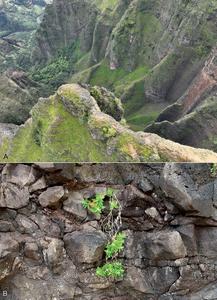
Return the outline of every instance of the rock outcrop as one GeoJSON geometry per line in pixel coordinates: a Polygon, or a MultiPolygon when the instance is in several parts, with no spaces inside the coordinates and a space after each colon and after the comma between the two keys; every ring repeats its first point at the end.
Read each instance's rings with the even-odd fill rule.
{"type": "Polygon", "coordinates": [[[148,133],[138,132],[134,132],[123,124],[124,120],[119,122],[104,112],[108,111],[118,119],[122,118],[122,112],[120,101],[104,89],[91,88],[91,92],[77,84],[68,84],[60,87],[55,95],[45,99],[40,99],[31,112],[32,117],[23,125],[22,125],[14,132],[14,136],[8,136],[7,132],[2,131],[0,150],[1,160],[13,162],[21,161],[30,162],[38,161],[85,162],[146,162],[167,161],[190,162],[217,162],[217,155],[212,151],[188,147],[163,139],[156,135],[148,133]],[[102,96],[101,92],[103,92],[104,101],[102,104],[102,96]]]}
{"type": "Polygon", "coordinates": [[[217,49],[215,48],[206,62],[204,66],[193,81],[184,95],[173,104],[168,107],[160,114],[155,123],[147,127],[144,131],[156,133],[165,138],[168,138],[174,141],[184,144],[198,147],[199,145],[216,151],[216,132],[217,124],[216,120],[217,116],[216,95],[217,79],[217,67],[216,65],[217,49]],[[200,130],[200,136],[198,139],[198,130],[200,130]]]}
{"type": "Polygon", "coordinates": [[[38,91],[41,90],[42,92],[42,87],[35,82],[31,80],[26,76],[24,72],[20,71],[13,71],[7,74],[0,74],[0,123],[11,123],[19,125],[26,121],[29,117],[29,113],[31,109],[37,102],[38,97],[42,93],[38,91]]]}
{"type": "Polygon", "coordinates": [[[11,186],[26,197],[14,198],[9,202],[7,193],[0,193],[0,293],[7,292],[7,298],[11,300],[29,299],[36,300],[41,299],[110,300],[183,300],[214,299],[217,291],[216,259],[217,235],[217,178],[210,165],[206,164],[90,164],[51,164],[30,165],[18,164],[1,165],[1,190],[10,190],[11,186]],[[98,193],[105,191],[108,187],[114,189],[117,197],[121,204],[122,220],[121,230],[127,235],[123,251],[117,257],[123,262],[125,272],[122,279],[101,278],[96,275],[96,268],[104,262],[103,250],[108,240],[107,232],[103,232],[100,218],[88,212],[84,207],[77,210],[78,204],[82,202],[83,197],[92,197],[98,193]],[[54,190],[58,190],[56,198],[62,199],[58,206],[44,206],[44,202],[49,203],[54,190]],[[70,202],[72,210],[66,210],[70,202]],[[87,214],[80,214],[82,208],[87,214]]]}

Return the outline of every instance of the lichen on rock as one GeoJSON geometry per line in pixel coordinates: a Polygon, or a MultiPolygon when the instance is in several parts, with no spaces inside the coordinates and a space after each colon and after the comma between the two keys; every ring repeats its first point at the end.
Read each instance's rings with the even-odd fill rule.
{"type": "MultiPolygon", "coordinates": [[[[88,90],[77,84],[68,84],[60,87],[56,93],[48,98],[40,98],[38,102],[33,108],[31,112],[31,117],[26,123],[15,130],[5,144],[5,132],[2,133],[1,151],[3,160],[7,159],[10,161],[26,161],[30,162],[35,161],[73,161],[82,162],[86,161],[103,162],[120,161],[124,162],[169,161],[187,161],[208,162],[217,160],[217,154],[208,150],[196,149],[180,145],[150,133],[134,132],[121,122],[116,121],[113,117],[101,111],[96,99],[92,96],[88,90]]],[[[106,92],[105,96],[104,111],[110,110],[110,102],[106,100],[110,99],[110,94],[106,92]]],[[[115,102],[118,110],[119,104],[115,102]]]]}

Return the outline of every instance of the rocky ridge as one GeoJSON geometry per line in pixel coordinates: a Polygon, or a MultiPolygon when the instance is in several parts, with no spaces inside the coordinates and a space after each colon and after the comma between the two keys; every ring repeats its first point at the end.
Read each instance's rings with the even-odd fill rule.
{"type": "Polygon", "coordinates": [[[188,162],[217,162],[217,154],[208,150],[198,149],[185,146],[163,139],[156,135],[142,132],[134,132],[127,127],[123,118],[123,110],[121,102],[114,95],[103,88],[95,87],[89,87],[90,90],[76,84],[62,85],[55,94],[48,98],[41,98],[31,111],[31,118],[21,127],[2,124],[0,147],[0,156],[3,161],[18,162],[32,162],[36,161],[61,162],[153,162],[167,161],[188,162]]]}
{"type": "Polygon", "coordinates": [[[1,166],[0,225],[0,291],[7,291],[9,300],[29,299],[36,300],[52,299],[103,300],[107,299],[116,300],[183,300],[214,299],[217,291],[216,258],[217,213],[216,206],[216,176],[207,164],[112,164],[108,165],[100,164],[39,164],[33,165],[11,164],[1,166]],[[124,249],[118,258],[124,263],[125,273],[122,279],[101,279],[95,275],[96,267],[104,261],[103,250],[106,240],[106,234],[102,232],[99,218],[87,212],[81,204],[82,199],[104,191],[109,187],[114,188],[122,207],[122,229],[127,235],[124,249]]]}

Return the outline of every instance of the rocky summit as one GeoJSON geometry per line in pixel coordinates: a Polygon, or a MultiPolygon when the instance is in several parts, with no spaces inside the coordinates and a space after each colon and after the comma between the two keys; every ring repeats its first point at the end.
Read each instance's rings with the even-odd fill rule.
{"type": "Polygon", "coordinates": [[[20,164],[1,164],[0,213],[0,293],[7,293],[7,299],[13,300],[30,299],[35,300],[54,299],[95,300],[182,300],[215,299],[217,292],[216,257],[217,223],[217,196],[216,192],[217,182],[216,172],[207,164],[108,164],[47,164],[30,165],[20,164]],[[126,236],[123,248],[115,259],[123,264],[124,272],[120,278],[106,278],[95,275],[97,268],[105,262],[104,248],[110,238],[101,222],[105,215],[98,216],[88,211],[82,204],[83,199],[104,193],[108,188],[113,189],[121,207],[121,230],[126,236]]]}
{"type": "MultiPolygon", "coordinates": [[[[140,140],[139,148],[148,147],[155,148],[163,143],[168,150],[162,151],[172,153],[171,157],[154,150],[154,154],[138,154],[137,147],[129,146],[127,157],[118,151],[114,141],[107,147],[96,138],[97,134],[85,136],[92,146],[98,144],[100,149],[90,153],[90,158],[100,162],[105,153],[108,161],[118,160],[123,161],[157,161],[161,160],[192,161],[207,161],[216,154],[204,151],[206,160],[199,158],[192,159],[191,150],[195,153],[201,152],[177,145],[177,143],[190,147],[208,149],[217,153],[217,119],[216,98],[217,78],[216,51],[217,32],[216,28],[217,6],[216,1],[194,0],[150,0],[80,0],[27,1],[1,0],[0,5],[0,82],[4,82],[4,87],[0,89],[0,123],[20,125],[25,123],[22,128],[29,128],[34,116],[30,117],[30,110],[36,114],[36,110],[43,106],[40,98],[46,98],[53,94],[58,95],[62,85],[71,84],[78,84],[89,91],[103,113],[121,123],[121,131],[125,130],[123,119],[128,126],[133,140],[140,140]],[[151,142],[145,142],[144,137],[150,137],[151,142]],[[180,152],[186,152],[186,157],[180,156],[180,152]],[[118,106],[117,113],[113,108],[118,106]]],[[[63,125],[67,143],[62,136],[55,141],[49,134],[48,141],[43,140],[52,154],[43,155],[43,147],[32,152],[38,160],[48,160],[55,155],[60,161],[77,160],[89,160],[87,156],[83,156],[83,147],[77,147],[83,143],[74,138],[74,144],[71,133],[76,134],[77,128],[75,120],[70,117],[68,123],[63,125]],[[55,145],[61,140],[64,148],[57,152],[55,145]]],[[[61,119],[64,115],[54,106],[55,115],[48,117],[50,132],[62,130],[56,121],[53,127],[51,118],[61,119]]],[[[10,148],[11,161],[15,157],[14,148],[24,143],[19,129],[18,137],[10,148]]],[[[85,135],[86,126],[83,121],[79,137],[85,135]]],[[[5,152],[6,144],[1,144],[1,151],[5,152]]],[[[23,156],[19,153],[15,155],[21,161],[23,156]]],[[[49,101],[45,101],[45,112],[49,101]]],[[[43,115],[36,117],[43,119],[43,115]]],[[[128,148],[124,141],[124,148],[128,148]]]]}
{"type": "Polygon", "coordinates": [[[20,162],[57,162],[61,161],[76,162],[156,162],[169,161],[192,162],[217,162],[217,154],[209,150],[198,149],[178,144],[160,137],[154,134],[139,132],[135,132],[128,128],[126,122],[123,118],[123,108],[119,99],[105,89],[96,86],[85,88],[77,84],[67,84],[60,87],[55,94],[47,98],[41,98],[31,111],[31,117],[24,124],[20,126],[8,124],[0,124],[1,145],[0,150],[0,156],[3,161],[20,162]]]}

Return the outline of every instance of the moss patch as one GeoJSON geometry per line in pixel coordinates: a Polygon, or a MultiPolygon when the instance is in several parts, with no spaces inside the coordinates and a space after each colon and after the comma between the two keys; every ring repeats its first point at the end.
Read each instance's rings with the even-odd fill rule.
{"type": "Polygon", "coordinates": [[[144,162],[147,161],[153,161],[153,159],[154,153],[152,148],[139,143],[134,136],[128,133],[122,133],[118,138],[117,147],[119,151],[123,154],[127,161],[133,161],[131,160],[144,162]]]}
{"type": "Polygon", "coordinates": [[[4,138],[1,144],[0,149],[0,159],[2,162],[6,162],[10,159],[7,159],[7,156],[4,155],[8,154],[8,151],[10,143],[8,139],[9,138],[4,138]]]}
{"type": "Polygon", "coordinates": [[[106,152],[106,147],[101,141],[97,141],[93,139],[86,125],[73,116],[65,110],[64,106],[53,97],[49,100],[52,102],[43,106],[43,111],[40,110],[33,112],[33,123],[28,123],[20,129],[13,141],[13,145],[10,152],[10,160],[19,162],[23,161],[27,162],[38,161],[65,161],[63,162],[72,161],[97,161],[95,162],[110,161],[113,159],[106,152]]]}
{"type": "Polygon", "coordinates": [[[127,73],[126,71],[120,68],[115,70],[111,70],[106,60],[104,60],[99,66],[98,68],[94,69],[91,75],[90,76],[90,84],[93,85],[103,86],[110,89],[113,89],[113,87],[117,81],[118,81],[126,75],[127,73]]]}

